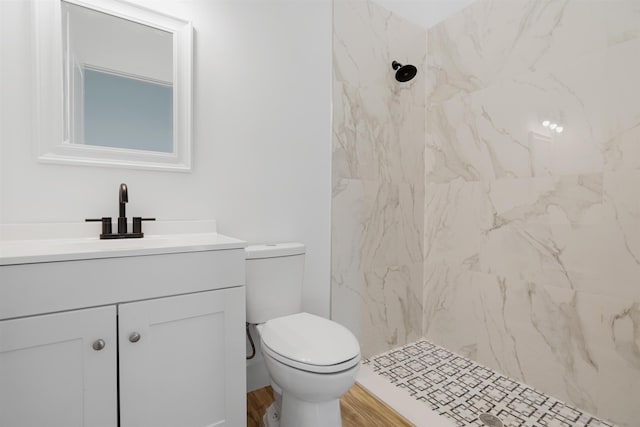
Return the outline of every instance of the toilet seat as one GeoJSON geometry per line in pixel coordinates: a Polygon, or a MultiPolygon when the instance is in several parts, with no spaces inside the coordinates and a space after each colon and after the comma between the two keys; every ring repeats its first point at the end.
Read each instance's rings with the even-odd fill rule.
{"type": "Polygon", "coordinates": [[[261,329],[261,339],[264,352],[276,360],[286,365],[309,372],[322,373],[333,373],[346,370],[358,364],[360,360],[360,351],[359,344],[355,337],[347,328],[333,321],[307,313],[298,313],[267,321],[261,329]]]}
{"type": "Polygon", "coordinates": [[[360,354],[351,359],[338,364],[330,365],[316,365],[308,364],[290,359],[275,352],[263,343],[262,349],[264,353],[283,364],[296,369],[313,373],[326,374],[341,372],[350,369],[359,363],[360,359],[360,354]]]}

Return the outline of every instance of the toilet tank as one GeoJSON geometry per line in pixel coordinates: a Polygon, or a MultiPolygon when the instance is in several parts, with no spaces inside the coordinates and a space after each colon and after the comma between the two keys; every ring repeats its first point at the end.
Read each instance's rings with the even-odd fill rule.
{"type": "Polygon", "coordinates": [[[262,323],[274,318],[301,312],[302,300],[302,290],[304,271],[305,245],[298,243],[279,243],[274,244],[251,245],[246,248],[246,321],[253,324],[262,323]]]}

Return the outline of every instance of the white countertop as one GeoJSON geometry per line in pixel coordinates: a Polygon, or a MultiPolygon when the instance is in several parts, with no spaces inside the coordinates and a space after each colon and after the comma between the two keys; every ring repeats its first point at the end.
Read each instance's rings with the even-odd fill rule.
{"type": "MultiPolygon", "coordinates": [[[[28,234],[26,239],[0,240],[0,266],[6,265],[24,264],[65,261],[151,255],[170,253],[194,252],[229,249],[238,249],[246,247],[246,242],[211,231],[211,227],[203,228],[207,232],[197,232],[192,228],[187,233],[147,234],[142,238],[100,240],[98,236],[100,230],[96,230],[95,237],[53,238],[50,233],[46,238],[40,238],[35,234],[28,234]]],[[[158,223],[153,231],[159,231],[162,227],[158,223]]],[[[84,229],[86,224],[81,224],[84,229]]]]}

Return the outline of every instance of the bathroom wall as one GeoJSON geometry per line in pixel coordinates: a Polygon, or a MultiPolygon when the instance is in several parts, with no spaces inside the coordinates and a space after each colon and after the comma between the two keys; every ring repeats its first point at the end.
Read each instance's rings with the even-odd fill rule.
{"type": "Polygon", "coordinates": [[[117,189],[121,181],[129,185],[128,214],[154,216],[161,220],[217,219],[219,231],[253,242],[284,240],[300,240],[308,247],[304,295],[305,309],[325,316],[329,315],[330,185],[331,5],[330,0],[282,1],[137,0],[139,4],[192,21],[194,26],[194,98],[193,113],[194,157],[192,173],[173,173],[79,166],[64,166],[38,163],[31,147],[34,128],[34,65],[31,46],[33,29],[29,0],[1,0],[0,21],[0,219],[0,223],[76,222],[88,217],[117,215],[117,189]]]}
{"type": "Polygon", "coordinates": [[[638,188],[640,181],[640,3],[630,0],[610,1],[480,0],[428,31],[428,64],[427,87],[424,313],[424,335],[432,341],[625,427],[638,425],[640,386],[640,203],[638,188]],[[540,124],[546,119],[562,124],[563,133],[551,132],[540,124]]]}
{"type": "Polygon", "coordinates": [[[333,84],[332,235],[331,252],[332,272],[331,317],[352,330],[359,339],[363,356],[369,356],[421,337],[423,253],[422,249],[424,178],[424,87],[425,30],[369,1],[334,1],[333,26],[334,79],[333,84]],[[395,80],[391,64],[393,60],[416,65],[420,71],[412,81],[402,84],[395,80]]]}

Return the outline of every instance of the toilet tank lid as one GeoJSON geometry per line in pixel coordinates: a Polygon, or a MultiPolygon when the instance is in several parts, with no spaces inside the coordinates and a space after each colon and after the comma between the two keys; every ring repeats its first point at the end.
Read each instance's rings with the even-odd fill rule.
{"type": "Polygon", "coordinates": [[[290,242],[286,243],[270,243],[255,245],[245,247],[246,259],[255,259],[287,256],[300,255],[305,253],[305,248],[304,244],[296,242],[290,242]]]}

